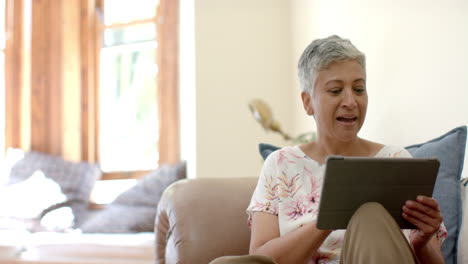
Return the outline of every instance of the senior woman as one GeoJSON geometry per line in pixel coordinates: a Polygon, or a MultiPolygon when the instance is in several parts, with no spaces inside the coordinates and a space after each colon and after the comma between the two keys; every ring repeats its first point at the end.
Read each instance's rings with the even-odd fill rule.
{"type": "Polygon", "coordinates": [[[314,117],[317,128],[317,140],[300,145],[283,148],[270,154],[264,164],[250,204],[247,209],[251,227],[250,256],[219,258],[211,263],[275,263],[284,264],[307,263],[444,263],[440,246],[447,234],[442,219],[437,201],[430,197],[420,196],[414,201],[407,201],[402,209],[404,218],[415,225],[418,229],[408,230],[401,230],[391,216],[381,205],[374,203],[363,204],[354,214],[346,230],[318,230],[316,224],[326,157],[332,155],[374,157],[412,157],[403,147],[385,145],[360,138],[358,134],[365,120],[368,98],[366,83],[365,56],[348,40],[335,36],[330,37],[313,41],[304,51],[298,63],[298,67],[302,101],[306,114],[314,117]]]}

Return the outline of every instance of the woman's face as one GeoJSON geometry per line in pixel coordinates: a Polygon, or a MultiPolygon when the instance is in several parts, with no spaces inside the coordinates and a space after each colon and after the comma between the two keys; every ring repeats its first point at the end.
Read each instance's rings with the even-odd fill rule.
{"type": "Polygon", "coordinates": [[[345,61],[334,62],[326,69],[319,71],[316,78],[313,95],[302,93],[303,103],[307,113],[315,118],[319,135],[321,137],[342,141],[349,141],[355,139],[364,122],[368,103],[368,98],[366,88],[366,75],[361,65],[356,60],[343,60],[345,61]]]}

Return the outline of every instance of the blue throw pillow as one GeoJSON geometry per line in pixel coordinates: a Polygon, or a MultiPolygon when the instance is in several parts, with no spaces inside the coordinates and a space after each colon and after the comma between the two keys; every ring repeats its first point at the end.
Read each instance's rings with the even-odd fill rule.
{"type": "Polygon", "coordinates": [[[259,150],[260,154],[264,160],[269,156],[267,155],[269,155],[276,150],[280,149],[281,148],[270,144],[260,143],[259,146],[259,150]]]}
{"type": "MultiPolygon", "coordinates": [[[[467,126],[462,126],[454,129],[437,138],[424,143],[412,145],[405,148],[415,157],[422,158],[438,158],[440,162],[439,170],[434,190],[433,196],[438,200],[443,218],[448,231],[448,235],[442,246],[442,251],[446,264],[453,264],[457,262],[457,242],[462,220],[462,210],[461,199],[460,180],[463,167],[466,141],[467,135],[467,126]]],[[[259,143],[259,151],[264,160],[270,154],[280,148],[270,144],[259,143]]]]}
{"type": "Polygon", "coordinates": [[[467,135],[467,126],[462,126],[454,129],[439,137],[424,143],[409,146],[405,148],[415,157],[426,158],[436,157],[440,162],[439,171],[434,189],[433,196],[439,203],[444,221],[448,231],[448,236],[442,246],[442,251],[446,264],[452,264],[457,263],[457,243],[462,221],[462,212],[460,182],[464,161],[465,148],[467,135]]]}

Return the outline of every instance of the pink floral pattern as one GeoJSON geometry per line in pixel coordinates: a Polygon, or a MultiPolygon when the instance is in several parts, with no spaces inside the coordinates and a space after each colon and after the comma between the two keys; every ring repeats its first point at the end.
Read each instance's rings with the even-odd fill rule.
{"type": "Polygon", "coordinates": [[[284,205],[285,213],[288,217],[288,220],[296,220],[304,215],[308,212],[308,209],[306,205],[306,201],[303,199],[293,199],[286,201],[286,204],[284,205]]]}
{"type": "MultiPolygon", "coordinates": [[[[283,148],[271,154],[266,160],[262,169],[257,186],[255,190],[250,204],[247,209],[250,225],[250,217],[251,213],[256,211],[265,212],[278,216],[280,236],[297,229],[304,223],[316,222],[321,191],[323,180],[324,166],[305,155],[298,146],[283,148]]],[[[339,263],[340,254],[345,232],[344,230],[338,230],[331,233],[308,263],[339,263]]],[[[398,147],[386,146],[375,157],[411,157],[411,155],[404,149],[398,147]]],[[[447,237],[446,227],[442,225],[437,235],[440,243],[447,237]]],[[[409,241],[414,232],[414,230],[402,230],[409,241]]]]}

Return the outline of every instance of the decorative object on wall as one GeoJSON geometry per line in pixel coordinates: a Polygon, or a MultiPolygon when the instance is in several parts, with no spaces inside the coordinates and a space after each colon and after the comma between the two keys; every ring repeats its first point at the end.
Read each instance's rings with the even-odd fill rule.
{"type": "Polygon", "coordinates": [[[278,121],[273,118],[273,114],[270,106],[264,100],[256,98],[250,101],[248,105],[251,112],[256,121],[261,124],[263,128],[267,131],[272,131],[278,133],[282,136],[285,141],[290,141],[294,144],[298,144],[315,140],[316,136],[316,132],[309,132],[301,134],[295,137],[292,137],[288,134],[283,131],[278,121]]]}

